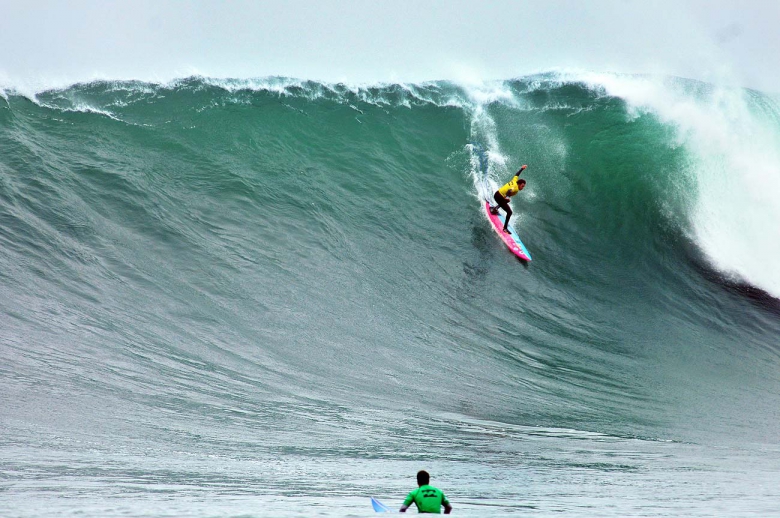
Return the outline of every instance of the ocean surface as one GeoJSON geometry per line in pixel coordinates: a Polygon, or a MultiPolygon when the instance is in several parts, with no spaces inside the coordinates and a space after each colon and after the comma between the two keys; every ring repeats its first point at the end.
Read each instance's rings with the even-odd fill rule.
{"type": "Polygon", "coordinates": [[[164,83],[102,81],[36,91],[0,88],[0,509],[2,517],[141,517],[372,516],[371,495],[397,509],[424,468],[461,516],[650,517],[779,516],[780,497],[780,101],[776,96],[678,78],[580,73],[551,73],[496,82],[350,85],[281,78],[238,80],[192,77],[164,83]],[[524,164],[527,188],[512,199],[513,223],[534,259],[520,262],[507,250],[483,213],[482,200],[524,164]]]}

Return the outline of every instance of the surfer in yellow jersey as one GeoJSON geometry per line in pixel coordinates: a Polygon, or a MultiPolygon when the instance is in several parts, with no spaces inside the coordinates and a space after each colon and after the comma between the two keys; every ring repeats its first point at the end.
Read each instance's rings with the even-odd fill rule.
{"type": "MultiPolygon", "coordinates": [[[[513,178],[494,193],[494,199],[500,208],[504,209],[506,215],[503,230],[506,234],[510,233],[508,227],[510,219],[512,215],[512,211],[509,204],[510,200],[509,198],[515,195],[525,187],[526,181],[519,178],[520,174],[527,168],[527,165],[523,165],[513,178]]],[[[491,214],[498,214],[498,207],[491,207],[491,214]]]]}

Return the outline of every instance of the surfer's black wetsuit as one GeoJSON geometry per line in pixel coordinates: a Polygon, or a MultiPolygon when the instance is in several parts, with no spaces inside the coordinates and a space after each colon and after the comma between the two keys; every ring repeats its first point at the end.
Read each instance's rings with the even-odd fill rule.
{"type": "Polygon", "coordinates": [[[504,231],[508,230],[508,224],[510,219],[512,215],[512,211],[510,206],[505,197],[497,190],[494,194],[494,199],[500,208],[504,209],[506,215],[504,227],[504,231]]]}

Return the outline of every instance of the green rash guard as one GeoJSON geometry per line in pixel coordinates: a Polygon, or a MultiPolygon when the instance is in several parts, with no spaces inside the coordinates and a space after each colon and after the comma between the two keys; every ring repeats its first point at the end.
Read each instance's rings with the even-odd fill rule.
{"type": "Polygon", "coordinates": [[[409,493],[402,505],[409,507],[413,501],[416,504],[420,513],[434,513],[441,514],[441,505],[449,505],[449,502],[441,490],[429,485],[423,485],[409,493]]]}

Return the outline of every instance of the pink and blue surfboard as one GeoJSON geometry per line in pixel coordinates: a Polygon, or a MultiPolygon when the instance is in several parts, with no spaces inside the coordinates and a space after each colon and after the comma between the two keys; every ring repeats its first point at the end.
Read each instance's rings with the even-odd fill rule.
{"type": "Polygon", "coordinates": [[[505,217],[501,212],[497,215],[491,214],[490,209],[490,205],[486,200],[485,206],[486,213],[494,228],[511,252],[519,258],[526,261],[532,261],[531,257],[516,231],[510,226],[509,229],[511,233],[507,235],[503,230],[505,217]]]}

